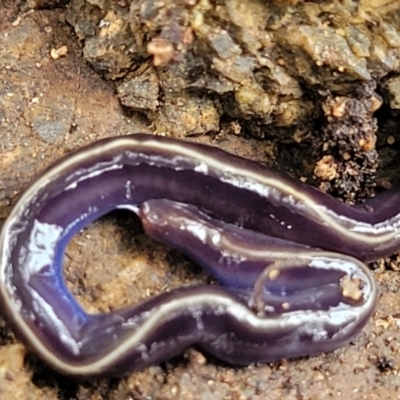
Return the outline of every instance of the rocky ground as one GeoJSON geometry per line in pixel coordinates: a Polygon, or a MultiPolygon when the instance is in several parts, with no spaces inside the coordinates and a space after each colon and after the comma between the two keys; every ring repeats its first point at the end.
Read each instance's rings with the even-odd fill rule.
{"type": "MultiPolygon", "coordinates": [[[[360,201],[398,183],[400,84],[400,7],[397,1],[383,0],[302,2],[298,1],[227,0],[135,1],[78,0],[66,1],[0,1],[0,218],[6,218],[18,195],[35,175],[65,153],[103,137],[145,131],[208,143],[244,157],[268,164],[321,188],[351,203],[360,201]]],[[[5,321],[0,319],[0,398],[11,399],[233,399],[400,399],[400,266],[397,254],[372,265],[381,292],[376,315],[354,343],[327,355],[233,369],[194,349],[175,359],[120,379],[74,380],[51,371],[20,345],[5,321]]],[[[65,275],[70,289],[86,309],[106,311],[183,283],[205,281],[209,278],[183,256],[148,239],[135,219],[119,211],[103,218],[75,237],[67,249],[65,275]]]]}

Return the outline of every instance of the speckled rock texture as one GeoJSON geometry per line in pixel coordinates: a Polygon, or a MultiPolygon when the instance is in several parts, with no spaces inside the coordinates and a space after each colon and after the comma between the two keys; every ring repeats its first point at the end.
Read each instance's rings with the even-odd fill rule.
{"type": "Polygon", "coordinates": [[[278,137],[280,141],[305,142],[312,137],[320,143],[307,155],[315,165],[321,188],[352,202],[371,196],[375,185],[378,160],[376,145],[377,120],[373,115],[382,104],[379,92],[391,94],[395,83],[385,84],[384,80],[399,68],[399,50],[400,44],[398,2],[387,0],[363,1],[330,1],[315,2],[254,0],[250,1],[228,0],[216,2],[209,0],[170,0],[108,1],[71,0],[66,16],[83,45],[83,56],[96,71],[115,82],[121,104],[146,115],[155,132],[186,136],[219,132],[228,121],[235,121],[241,133],[264,138],[278,137]],[[323,107],[324,102],[343,103],[343,116],[326,113],[329,103],[323,107]],[[321,172],[328,162],[335,170],[335,174],[321,172]]]}
{"type": "MultiPolygon", "coordinates": [[[[276,167],[352,203],[358,202],[399,182],[400,4],[390,0],[333,1],[197,0],[69,0],[0,1],[0,218],[6,218],[18,195],[34,176],[62,155],[100,138],[141,131],[154,132],[211,144],[247,158],[276,167]]],[[[375,316],[360,336],[351,344],[330,354],[234,369],[192,348],[178,358],[122,378],[77,381],[50,371],[16,339],[6,321],[0,319],[0,399],[134,400],[198,399],[202,400],[311,399],[400,399],[400,260],[396,254],[372,265],[381,293],[375,316]]],[[[73,239],[65,254],[65,276],[69,288],[88,312],[107,311],[189,282],[208,282],[210,278],[185,257],[149,239],[130,213],[115,212],[88,227],[73,239]]]]}

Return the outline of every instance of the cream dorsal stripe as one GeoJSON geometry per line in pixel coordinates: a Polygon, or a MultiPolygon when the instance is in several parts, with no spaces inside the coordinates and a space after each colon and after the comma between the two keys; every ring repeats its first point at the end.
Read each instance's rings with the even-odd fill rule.
{"type": "Polygon", "coordinates": [[[173,139],[141,134],[102,140],[72,153],[49,168],[24,192],[10,214],[1,231],[0,294],[8,319],[22,338],[48,363],[61,372],[73,375],[119,374],[128,369],[137,369],[167,358],[194,344],[230,363],[244,364],[333,350],[352,339],[362,328],[374,310],[376,295],[375,283],[365,265],[350,256],[369,261],[394,252],[399,247],[398,238],[400,206],[396,192],[384,193],[385,204],[394,205],[390,209],[379,207],[379,196],[362,206],[349,206],[313,188],[252,162],[234,156],[212,147],[173,139]],[[80,229],[115,208],[128,208],[139,215],[147,232],[154,237],[188,254],[224,284],[224,286],[199,286],[179,289],[157,296],[130,308],[103,315],[87,315],[67,290],[62,277],[62,259],[67,242],[80,229]],[[186,330],[177,334],[176,326],[186,330]]]}

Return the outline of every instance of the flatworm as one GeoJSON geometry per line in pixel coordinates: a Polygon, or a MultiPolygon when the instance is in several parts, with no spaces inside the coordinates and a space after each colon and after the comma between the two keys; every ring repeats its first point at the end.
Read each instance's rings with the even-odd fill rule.
{"type": "Polygon", "coordinates": [[[369,319],[375,308],[377,291],[373,277],[362,261],[371,261],[399,249],[400,204],[398,191],[389,191],[359,206],[347,205],[309,186],[257,164],[234,156],[213,147],[143,134],[101,140],[70,154],[49,168],[22,194],[3,226],[0,238],[0,297],[4,314],[25,343],[52,367],[66,374],[81,376],[119,374],[162,361],[194,345],[229,363],[240,365],[331,351],[348,342],[358,334],[369,319]],[[67,289],[62,274],[62,264],[65,247],[74,234],[94,220],[116,208],[127,208],[139,214],[147,234],[189,255],[219,280],[223,285],[183,287],[151,298],[133,306],[104,314],[86,314],[67,289]]]}

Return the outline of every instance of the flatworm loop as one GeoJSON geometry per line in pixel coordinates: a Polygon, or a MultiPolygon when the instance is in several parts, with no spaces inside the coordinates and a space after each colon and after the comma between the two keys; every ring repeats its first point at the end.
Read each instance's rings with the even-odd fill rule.
{"type": "Polygon", "coordinates": [[[122,373],[164,360],[195,344],[225,361],[238,365],[330,351],[348,342],[362,329],[374,310],[377,290],[373,277],[362,261],[371,261],[399,249],[400,208],[397,191],[384,193],[384,202],[391,207],[382,207],[378,198],[367,202],[368,207],[347,205],[298,181],[280,175],[267,168],[208,146],[142,134],[129,136],[105,139],[68,155],[46,170],[21,196],[4,224],[0,238],[0,297],[6,317],[27,345],[54,368],[66,374],[85,376],[122,373]],[[133,306],[106,314],[88,315],[68,291],[62,276],[62,263],[65,247],[72,236],[84,226],[115,208],[127,208],[138,214],[149,235],[184,252],[214,275],[225,286],[193,286],[170,291],[133,306]],[[259,313],[254,308],[255,294],[259,313]]]}

